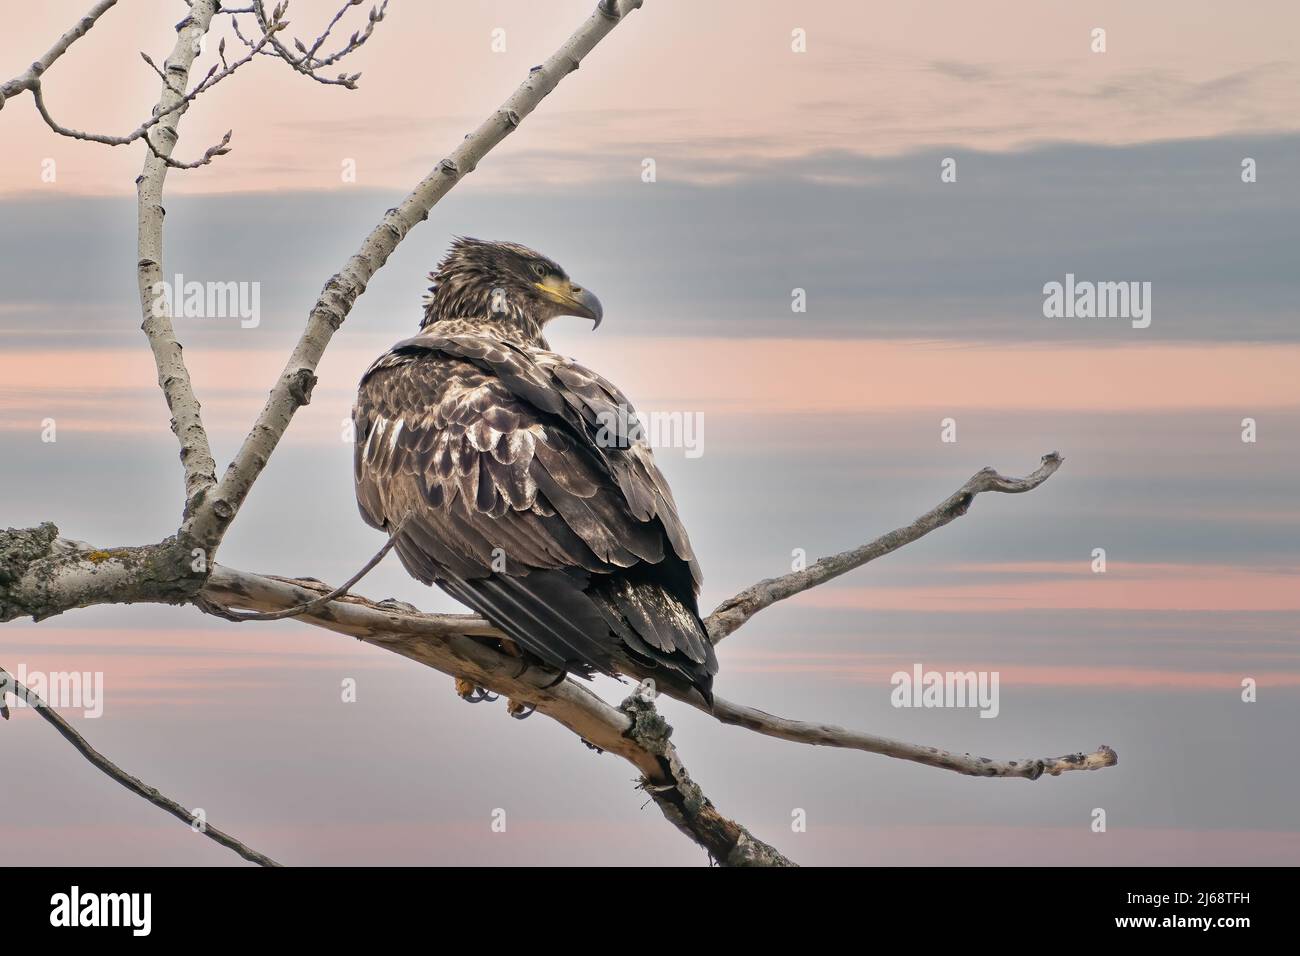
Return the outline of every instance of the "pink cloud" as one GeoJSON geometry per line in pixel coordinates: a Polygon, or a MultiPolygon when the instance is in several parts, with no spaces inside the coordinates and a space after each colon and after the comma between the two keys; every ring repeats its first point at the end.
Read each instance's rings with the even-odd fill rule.
{"type": "MultiPolygon", "coordinates": [[[[1043,349],[1003,345],[965,348],[936,343],[865,340],[597,339],[584,340],[579,359],[614,380],[643,408],[661,407],[749,417],[773,414],[885,414],[928,409],[940,412],[1021,408],[1030,394],[1037,410],[1140,411],[1153,412],[1208,408],[1257,410],[1300,406],[1300,386],[1293,371],[1300,366],[1300,345],[1131,346],[1124,349],[1078,347],[1043,349]],[[772,388],[772,381],[816,381],[817,389],[772,388]]],[[[101,431],[137,429],[143,412],[165,432],[167,416],[161,397],[150,398],[156,373],[143,342],[139,348],[106,350],[10,351],[0,354],[0,430],[35,428],[45,415],[67,415],[60,427],[101,431]],[[76,381],[75,389],[51,383],[76,381]]],[[[193,350],[185,353],[209,423],[214,430],[243,431],[251,421],[284,364],[285,350],[193,350]]],[[[344,344],[328,353],[313,404],[301,415],[313,440],[339,441],[339,420],[349,414],[353,388],[363,370],[388,343],[370,335],[364,345],[344,344]]]]}
{"type": "MultiPolygon", "coordinates": [[[[765,161],[833,149],[889,154],[941,142],[964,148],[1004,149],[1035,141],[1073,139],[1097,143],[1140,142],[1295,127],[1294,4],[1289,0],[1256,0],[1243,23],[1201,15],[1180,0],[1108,5],[1105,21],[1113,36],[1142,39],[1114,43],[1104,57],[1089,53],[1090,13],[1071,5],[998,2],[991,10],[959,0],[929,0],[923,20],[910,4],[804,4],[793,23],[786,4],[748,4],[743,23],[722,6],[690,0],[662,0],[629,18],[473,176],[473,188],[536,189],[540,183],[637,176],[642,155],[658,155],[666,175],[708,182],[765,161]],[[807,53],[791,52],[791,30],[796,25],[807,32],[807,53]]],[[[320,87],[270,59],[260,59],[199,100],[182,124],[181,157],[196,156],[234,127],[234,151],[213,165],[169,180],[171,191],[348,190],[339,173],[344,159],[355,160],[359,187],[408,189],[485,116],[590,13],[590,0],[513,1],[488,4],[394,3],[370,44],[345,66],[365,73],[358,92],[320,87]],[[506,30],[506,50],[492,51],[492,30],[506,30]]],[[[174,1],[142,0],[111,12],[45,78],[48,106],[65,125],[120,135],[142,123],[158,95],[159,80],[137,58],[142,48],[160,61],[173,41],[174,1]]],[[[55,137],[42,125],[26,95],[5,109],[5,149],[0,152],[0,190],[131,193],[143,152],[139,146],[115,149],[55,137]],[[41,183],[41,163],[51,157],[60,164],[57,184],[41,183]]],[[[85,12],[85,0],[45,0],[8,28],[0,44],[5,76],[30,61],[85,12]]],[[[328,21],[334,0],[294,0],[293,29],[310,38],[328,21]]],[[[219,22],[195,71],[197,79],[213,64],[218,36],[242,49],[228,25],[219,22]]],[[[365,21],[361,19],[344,21],[343,36],[365,21]]]]}

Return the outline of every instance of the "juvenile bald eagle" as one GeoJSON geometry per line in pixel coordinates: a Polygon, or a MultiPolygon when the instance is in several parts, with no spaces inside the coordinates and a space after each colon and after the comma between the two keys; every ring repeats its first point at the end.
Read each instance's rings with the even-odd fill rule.
{"type": "Polygon", "coordinates": [[[696,606],[701,573],[666,482],[637,428],[616,426],[637,421],[627,397],[603,377],[550,350],[542,330],[556,316],[583,316],[599,326],[604,311],[595,295],[573,283],[557,263],[522,245],[458,238],[432,275],[419,334],[394,345],[362,377],[353,414],[355,491],[364,521],[396,536],[395,549],[409,574],[427,584],[435,584],[492,622],[521,649],[551,667],[585,676],[598,672],[648,678],[712,702],[711,684],[719,665],[696,606]]]}

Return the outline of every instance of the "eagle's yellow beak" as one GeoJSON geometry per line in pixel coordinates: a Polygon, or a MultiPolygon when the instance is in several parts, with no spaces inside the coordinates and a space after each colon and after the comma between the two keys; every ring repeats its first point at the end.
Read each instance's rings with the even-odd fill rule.
{"type": "Polygon", "coordinates": [[[561,307],[561,314],[590,318],[593,322],[593,329],[599,327],[603,316],[603,308],[599,300],[594,294],[582,287],[573,284],[571,280],[548,277],[544,280],[535,284],[536,288],[546,297],[561,307]]]}

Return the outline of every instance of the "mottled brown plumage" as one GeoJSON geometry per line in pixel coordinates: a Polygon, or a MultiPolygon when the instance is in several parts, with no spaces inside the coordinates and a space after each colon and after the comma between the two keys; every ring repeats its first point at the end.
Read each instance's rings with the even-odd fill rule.
{"type": "Polygon", "coordinates": [[[709,702],[717,661],[698,613],[699,569],[666,482],[638,432],[608,426],[635,413],[625,396],[603,377],[548,349],[542,329],[556,315],[581,315],[599,322],[602,308],[593,295],[573,285],[560,266],[524,246],[459,239],[435,271],[419,335],[394,345],[362,378],[354,411],[356,494],[365,521],[389,532],[405,519],[395,547],[413,577],[439,586],[493,622],[523,649],[549,665],[578,673],[631,674],[697,693],[709,702]]]}

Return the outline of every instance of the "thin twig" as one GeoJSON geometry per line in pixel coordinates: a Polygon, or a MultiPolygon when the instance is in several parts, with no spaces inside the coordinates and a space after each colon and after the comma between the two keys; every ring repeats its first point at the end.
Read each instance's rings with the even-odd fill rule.
{"type": "MultiPolygon", "coordinates": [[[[56,121],[44,100],[43,88],[39,79],[33,79],[26,88],[30,89],[39,115],[52,131],[64,137],[111,146],[130,145],[143,137],[157,157],[173,168],[192,169],[208,164],[215,156],[224,155],[230,138],[229,132],[221,143],[208,149],[201,159],[187,163],[170,159],[170,147],[166,153],[152,141],[148,134],[156,128],[170,135],[174,134],[176,123],[167,121],[186,109],[197,97],[211,89],[249,62],[287,23],[278,19],[270,22],[270,33],[263,36],[244,57],[222,69],[214,64],[201,82],[188,94],[177,88],[148,56],[144,60],[162,77],[166,91],[173,101],[165,104],[161,102],[151,118],[125,135],[98,134],[68,127],[56,121]]],[[[175,67],[183,78],[188,78],[189,64],[195,59],[192,51],[187,62],[178,60],[174,52],[167,62],[169,68],[175,67]]],[[[189,23],[202,23],[206,33],[206,22],[192,16],[189,23]]]]}
{"type": "Polygon", "coordinates": [[[27,71],[0,85],[0,109],[7,98],[25,90],[30,90],[39,79],[70,47],[74,42],[84,36],[95,24],[101,15],[116,4],[117,0],[99,0],[86,15],[60,37],[43,56],[31,64],[27,71]]]}
{"type": "Polygon", "coordinates": [[[1020,760],[1000,760],[950,752],[934,747],[904,742],[827,724],[786,719],[744,705],[740,705],[715,697],[712,715],[722,723],[742,727],[764,735],[804,744],[859,750],[911,761],[972,776],[991,777],[1013,777],[1034,780],[1045,774],[1056,776],[1071,770],[1093,770],[1117,765],[1118,757],[1114,750],[1104,744],[1092,753],[1077,753],[1055,758],[1032,758],[1020,760]]]}
{"type": "MultiPolygon", "coordinates": [[[[279,57],[296,71],[322,84],[336,85],[355,90],[361,74],[340,73],[335,79],[322,76],[315,71],[345,59],[369,40],[377,24],[383,21],[386,13],[387,0],[370,10],[365,30],[354,32],[348,42],[335,53],[319,59],[316,54],[345,13],[358,3],[347,0],[309,50],[299,39],[294,41],[300,55],[295,55],[277,38],[271,37],[271,49],[263,52],[279,57]]],[[[253,0],[251,11],[264,31],[269,21],[263,0],[253,0]]],[[[240,31],[237,19],[231,19],[237,36],[248,46],[249,42],[240,31]]],[[[275,9],[281,12],[282,4],[275,9]]]]}
{"type": "MultiPolygon", "coordinates": [[[[193,827],[198,818],[193,812],[122,769],[90,745],[69,723],[34,692],[26,687],[2,667],[0,667],[0,712],[3,712],[3,699],[6,692],[12,693],[20,700],[30,706],[96,768],[129,790],[193,827]]],[[[264,867],[279,867],[278,863],[228,834],[203,822],[197,831],[249,861],[264,867]]]]}
{"type": "Polygon", "coordinates": [[[372,570],[377,566],[395,545],[399,534],[409,518],[409,513],[395,527],[384,545],[362,568],[343,584],[322,596],[294,607],[272,612],[247,612],[229,611],[221,616],[233,621],[273,621],[313,613],[332,601],[344,596],[372,570]]]}
{"type": "Polygon", "coordinates": [[[1056,451],[1042,457],[1040,467],[1024,478],[1006,478],[988,466],[978,472],[950,497],[906,526],[890,532],[864,545],[818,561],[806,568],[780,577],[760,581],[723,602],[704,621],[713,641],[716,645],[760,610],[832,579],[902,547],[965,514],[976,496],[983,492],[1021,493],[1033,490],[1055,473],[1064,460],[1056,451]]]}
{"type": "Polygon", "coordinates": [[[157,147],[151,138],[146,136],[145,141],[153,155],[171,168],[182,170],[192,170],[210,164],[216,157],[225,155],[230,152],[229,143],[233,134],[233,130],[228,130],[220,142],[208,148],[199,159],[187,162],[179,161],[172,158],[157,147]]]}

